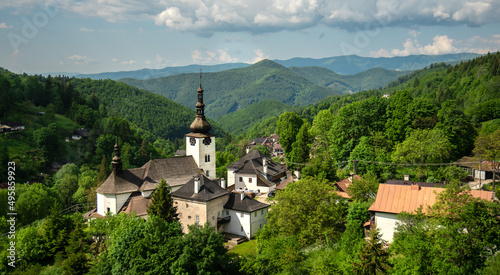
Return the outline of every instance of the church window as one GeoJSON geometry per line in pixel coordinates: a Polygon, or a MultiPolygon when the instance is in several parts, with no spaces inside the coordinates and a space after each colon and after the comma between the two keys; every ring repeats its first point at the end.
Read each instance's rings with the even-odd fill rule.
{"type": "Polygon", "coordinates": [[[209,137],[205,137],[203,141],[203,144],[208,145],[212,144],[211,143],[211,138],[209,137]]]}
{"type": "Polygon", "coordinates": [[[257,212],[255,212],[254,217],[257,217],[257,212]]]}
{"type": "Polygon", "coordinates": [[[239,177],[239,182],[243,182],[243,178],[241,177],[239,177]]]}
{"type": "Polygon", "coordinates": [[[210,155],[205,155],[205,162],[210,162],[210,155]]]}
{"type": "Polygon", "coordinates": [[[196,215],[195,218],[195,224],[198,225],[199,225],[199,215],[196,215]]]}
{"type": "Polygon", "coordinates": [[[210,177],[209,172],[209,170],[206,171],[206,176],[209,177],[210,177]]]}
{"type": "Polygon", "coordinates": [[[252,183],[252,178],[249,178],[249,183],[252,183]]]}

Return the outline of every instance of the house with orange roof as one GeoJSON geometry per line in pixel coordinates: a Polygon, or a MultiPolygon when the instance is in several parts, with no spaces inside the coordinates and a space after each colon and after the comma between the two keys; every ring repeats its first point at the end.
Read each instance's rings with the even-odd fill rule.
{"type": "MultiPolygon", "coordinates": [[[[398,221],[397,215],[402,212],[413,213],[420,207],[425,211],[430,206],[434,205],[438,197],[439,193],[445,190],[444,188],[430,187],[430,184],[421,184],[417,183],[409,184],[396,184],[387,183],[380,184],[375,202],[370,206],[369,210],[374,216],[374,223],[380,230],[381,238],[389,243],[392,242],[398,221]]],[[[473,197],[489,200],[493,200],[492,191],[474,190],[469,191],[473,197]]]]}
{"type": "Polygon", "coordinates": [[[337,190],[336,192],[339,196],[343,198],[349,199],[352,197],[347,193],[348,188],[353,181],[354,180],[361,180],[361,176],[357,175],[351,173],[348,178],[346,178],[340,181],[335,183],[336,188],[337,186],[337,190]]]}

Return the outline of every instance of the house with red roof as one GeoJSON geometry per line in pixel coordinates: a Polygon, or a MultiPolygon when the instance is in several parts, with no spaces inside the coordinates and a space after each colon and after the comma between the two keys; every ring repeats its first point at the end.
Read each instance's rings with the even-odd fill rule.
{"type": "MultiPolygon", "coordinates": [[[[438,194],[445,190],[444,188],[432,187],[432,184],[415,182],[408,184],[402,183],[398,182],[381,184],[379,186],[375,202],[370,206],[369,210],[374,216],[374,223],[380,230],[381,238],[389,243],[392,242],[398,221],[397,215],[402,212],[406,212],[412,214],[416,212],[421,206],[425,214],[427,207],[434,205],[438,197],[438,194]]],[[[492,191],[474,190],[469,191],[473,197],[488,200],[492,200],[492,191]]],[[[369,223],[368,221],[365,226],[369,223]]]]}

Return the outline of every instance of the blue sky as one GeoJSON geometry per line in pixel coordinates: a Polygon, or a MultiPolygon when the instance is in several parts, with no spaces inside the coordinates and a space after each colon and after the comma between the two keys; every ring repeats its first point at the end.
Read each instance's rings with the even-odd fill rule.
{"type": "Polygon", "coordinates": [[[376,57],[402,56],[416,54],[439,54],[465,52],[483,53],[500,50],[500,1],[486,0],[469,1],[465,0],[353,0],[349,1],[317,0],[166,0],[149,1],[129,0],[20,0],[14,1],[0,0],[0,66],[17,73],[76,72],[91,73],[149,68],[157,69],[169,66],[180,66],[192,64],[216,64],[234,62],[253,63],[262,59],[289,59],[295,57],[321,58],[349,54],[376,57]]]}

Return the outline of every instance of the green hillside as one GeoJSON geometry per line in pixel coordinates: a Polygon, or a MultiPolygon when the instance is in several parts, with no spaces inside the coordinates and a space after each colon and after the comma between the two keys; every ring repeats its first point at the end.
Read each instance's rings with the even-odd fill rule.
{"type": "Polygon", "coordinates": [[[282,113],[290,109],[291,107],[285,104],[278,101],[271,100],[259,101],[261,102],[254,103],[247,107],[238,111],[227,114],[222,116],[217,119],[217,121],[224,129],[232,134],[237,135],[242,134],[246,132],[256,124],[269,117],[278,116],[282,113]]]}
{"type": "MultiPolygon", "coordinates": [[[[185,134],[189,133],[189,127],[195,117],[196,112],[162,96],[139,89],[123,83],[110,80],[96,80],[72,78],[70,83],[80,92],[85,96],[89,96],[94,91],[96,96],[107,105],[111,113],[124,118],[141,128],[146,130],[153,134],[154,138],[162,138],[166,140],[177,138],[183,138],[185,134]]],[[[188,104],[194,106],[196,103],[196,89],[191,89],[189,93],[186,95],[188,104]]],[[[208,119],[212,126],[212,131],[219,136],[224,136],[224,130],[213,121],[208,119]]],[[[192,83],[197,83],[195,79],[192,83]]]]}
{"type": "MultiPolygon", "coordinates": [[[[223,115],[245,108],[253,103],[265,100],[276,100],[291,106],[296,105],[300,106],[314,103],[326,97],[336,93],[331,90],[316,84],[286,68],[270,60],[264,60],[253,65],[243,68],[211,73],[204,73],[202,82],[205,93],[204,100],[207,107],[206,114],[210,117],[216,119],[223,115]]],[[[121,79],[122,82],[162,95],[183,105],[194,109],[192,94],[197,88],[199,74],[182,74],[169,77],[146,80],[121,79]]]]}
{"type": "Polygon", "coordinates": [[[274,61],[287,67],[297,66],[298,67],[315,66],[327,68],[337,73],[347,75],[359,73],[375,67],[401,71],[405,71],[421,69],[433,63],[441,63],[439,62],[451,63],[463,61],[478,57],[480,54],[470,53],[460,53],[456,54],[430,55],[415,55],[391,57],[382,57],[378,58],[368,57],[363,57],[354,55],[330,57],[318,59],[306,58],[294,58],[287,60],[276,60],[274,61]]]}
{"type": "Polygon", "coordinates": [[[398,71],[379,68],[373,68],[357,74],[349,75],[341,75],[334,72],[329,69],[322,67],[290,67],[291,70],[300,75],[319,85],[329,88],[338,93],[358,92],[363,90],[376,89],[380,87],[385,87],[390,82],[396,80],[400,77],[411,72],[409,71],[398,71]]]}

